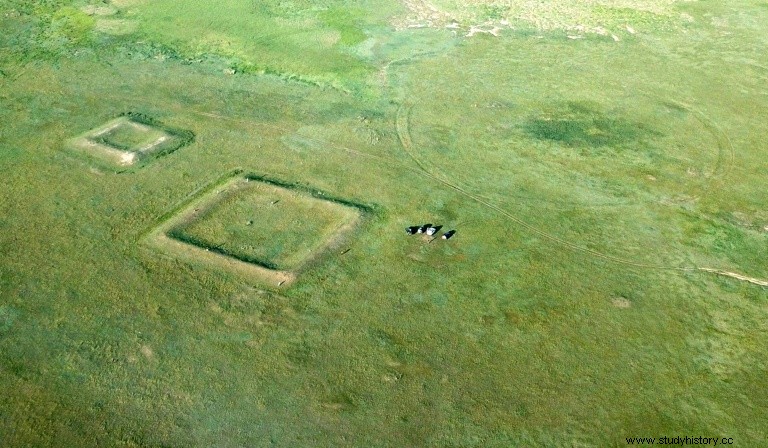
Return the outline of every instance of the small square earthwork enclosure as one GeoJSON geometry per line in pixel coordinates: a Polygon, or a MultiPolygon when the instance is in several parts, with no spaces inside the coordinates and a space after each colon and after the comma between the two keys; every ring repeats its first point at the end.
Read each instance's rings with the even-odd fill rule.
{"type": "Polygon", "coordinates": [[[67,148],[79,154],[87,155],[100,162],[115,169],[124,169],[140,166],[151,160],[174,151],[192,140],[192,132],[167,128],[146,117],[136,114],[128,114],[112,120],[101,126],[72,139],[68,143],[67,148]]]}
{"type": "Polygon", "coordinates": [[[183,260],[227,269],[243,275],[280,286],[291,284],[302,269],[329,249],[336,246],[355,228],[362,218],[367,207],[330,197],[320,192],[255,176],[237,174],[194,199],[179,211],[148,234],[148,242],[156,248],[183,260]]]}

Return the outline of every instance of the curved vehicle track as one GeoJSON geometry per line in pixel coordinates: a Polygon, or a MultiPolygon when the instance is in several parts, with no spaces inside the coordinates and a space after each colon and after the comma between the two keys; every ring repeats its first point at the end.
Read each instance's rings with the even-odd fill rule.
{"type": "MultiPolygon", "coordinates": [[[[732,272],[714,268],[695,266],[670,266],[638,262],[585,247],[541,230],[537,227],[523,220],[499,206],[480,196],[469,192],[464,188],[448,180],[444,173],[439,170],[441,177],[435,174],[429,170],[425,163],[418,159],[413,152],[413,145],[409,125],[412,106],[401,105],[397,112],[396,123],[396,130],[401,147],[419,168],[418,173],[456,191],[466,197],[502,215],[519,226],[540,237],[564,247],[615,263],[645,269],[666,270],[682,272],[704,272],[731,278],[761,286],[768,287],[768,281],[755,278],[732,272]]],[[[718,176],[721,180],[727,176],[735,162],[735,152],[728,136],[702,113],[691,106],[682,103],[674,102],[674,104],[698,115],[698,120],[710,130],[712,126],[719,132],[726,143],[725,145],[718,143],[718,154],[717,161],[713,170],[713,177],[719,172],[718,176]],[[722,163],[724,147],[729,153],[727,162],[722,163]]],[[[706,192],[711,188],[711,178],[707,185],[706,192]]]]}

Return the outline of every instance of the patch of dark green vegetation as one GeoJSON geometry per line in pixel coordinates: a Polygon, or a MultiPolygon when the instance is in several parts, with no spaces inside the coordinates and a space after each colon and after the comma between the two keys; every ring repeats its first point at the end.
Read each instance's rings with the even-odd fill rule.
{"type": "Polygon", "coordinates": [[[279,78],[285,81],[294,82],[316,87],[329,87],[329,84],[323,80],[302,75],[297,73],[293,73],[272,67],[256,63],[246,61],[236,58],[229,58],[228,66],[234,73],[241,74],[271,75],[279,78]]]}
{"type": "MultiPolygon", "coordinates": [[[[107,37],[102,37],[103,41],[98,44],[95,48],[100,56],[109,53],[119,56],[124,59],[137,61],[142,60],[177,61],[186,65],[197,63],[207,62],[216,66],[220,66],[225,64],[220,58],[212,57],[186,57],[171,46],[152,41],[138,40],[134,40],[127,36],[111,36],[107,37]]],[[[104,64],[110,65],[111,64],[106,58],[101,60],[104,64]]]]}
{"type": "Polygon", "coordinates": [[[526,134],[534,139],[551,141],[571,147],[583,148],[590,147],[617,147],[633,143],[659,134],[640,122],[635,122],[623,117],[608,114],[600,109],[597,105],[586,102],[568,102],[563,105],[557,107],[551,112],[530,119],[524,124],[523,128],[526,134]]]}

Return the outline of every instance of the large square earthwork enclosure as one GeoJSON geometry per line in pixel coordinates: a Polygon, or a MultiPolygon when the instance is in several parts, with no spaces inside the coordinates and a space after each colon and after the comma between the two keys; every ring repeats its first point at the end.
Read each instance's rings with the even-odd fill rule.
{"type": "Polygon", "coordinates": [[[190,142],[194,136],[191,132],[173,129],[163,126],[153,120],[138,114],[125,114],[83,134],[68,141],[67,149],[79,155],[85,155],[98,162],[114,169],[121,170],[138,167],[154,159],[170,153],[190,142]]]}
{"type": "Polygon", "coordinates": [[[178,212],[163,222],[148,234],[147,241],[154,247],[165,253],[188,262],[222,268],[244,276],[278,286],[288,286],[296,280],[297,276],[309,263],[340,244],[359,224],[368,207],[331,197],[315,190],[291,185],[262,177],[238,173],[193,199],[178,212]]]}

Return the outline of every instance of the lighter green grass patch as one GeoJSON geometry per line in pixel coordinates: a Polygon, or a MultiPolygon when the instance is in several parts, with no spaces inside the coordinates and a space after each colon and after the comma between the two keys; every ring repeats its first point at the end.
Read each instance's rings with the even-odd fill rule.
{"type": "Polygon", "coordinates": [[[124,19],[100,18],[96,20],[95,29],[102,33],[119,36],[133,33],[137,28],[137,24],[136,22],[124,19]]]}
{"type": "Polygon", "coordinates": [[[91,36],[91,32],[95,25],[95,20],[90,16],[82,11],[72,7],[63,7],[53,15],[49,31],[51,37],[58,38],[62,38],[73,44],[82,44],[89,40],[91,36]]]}

